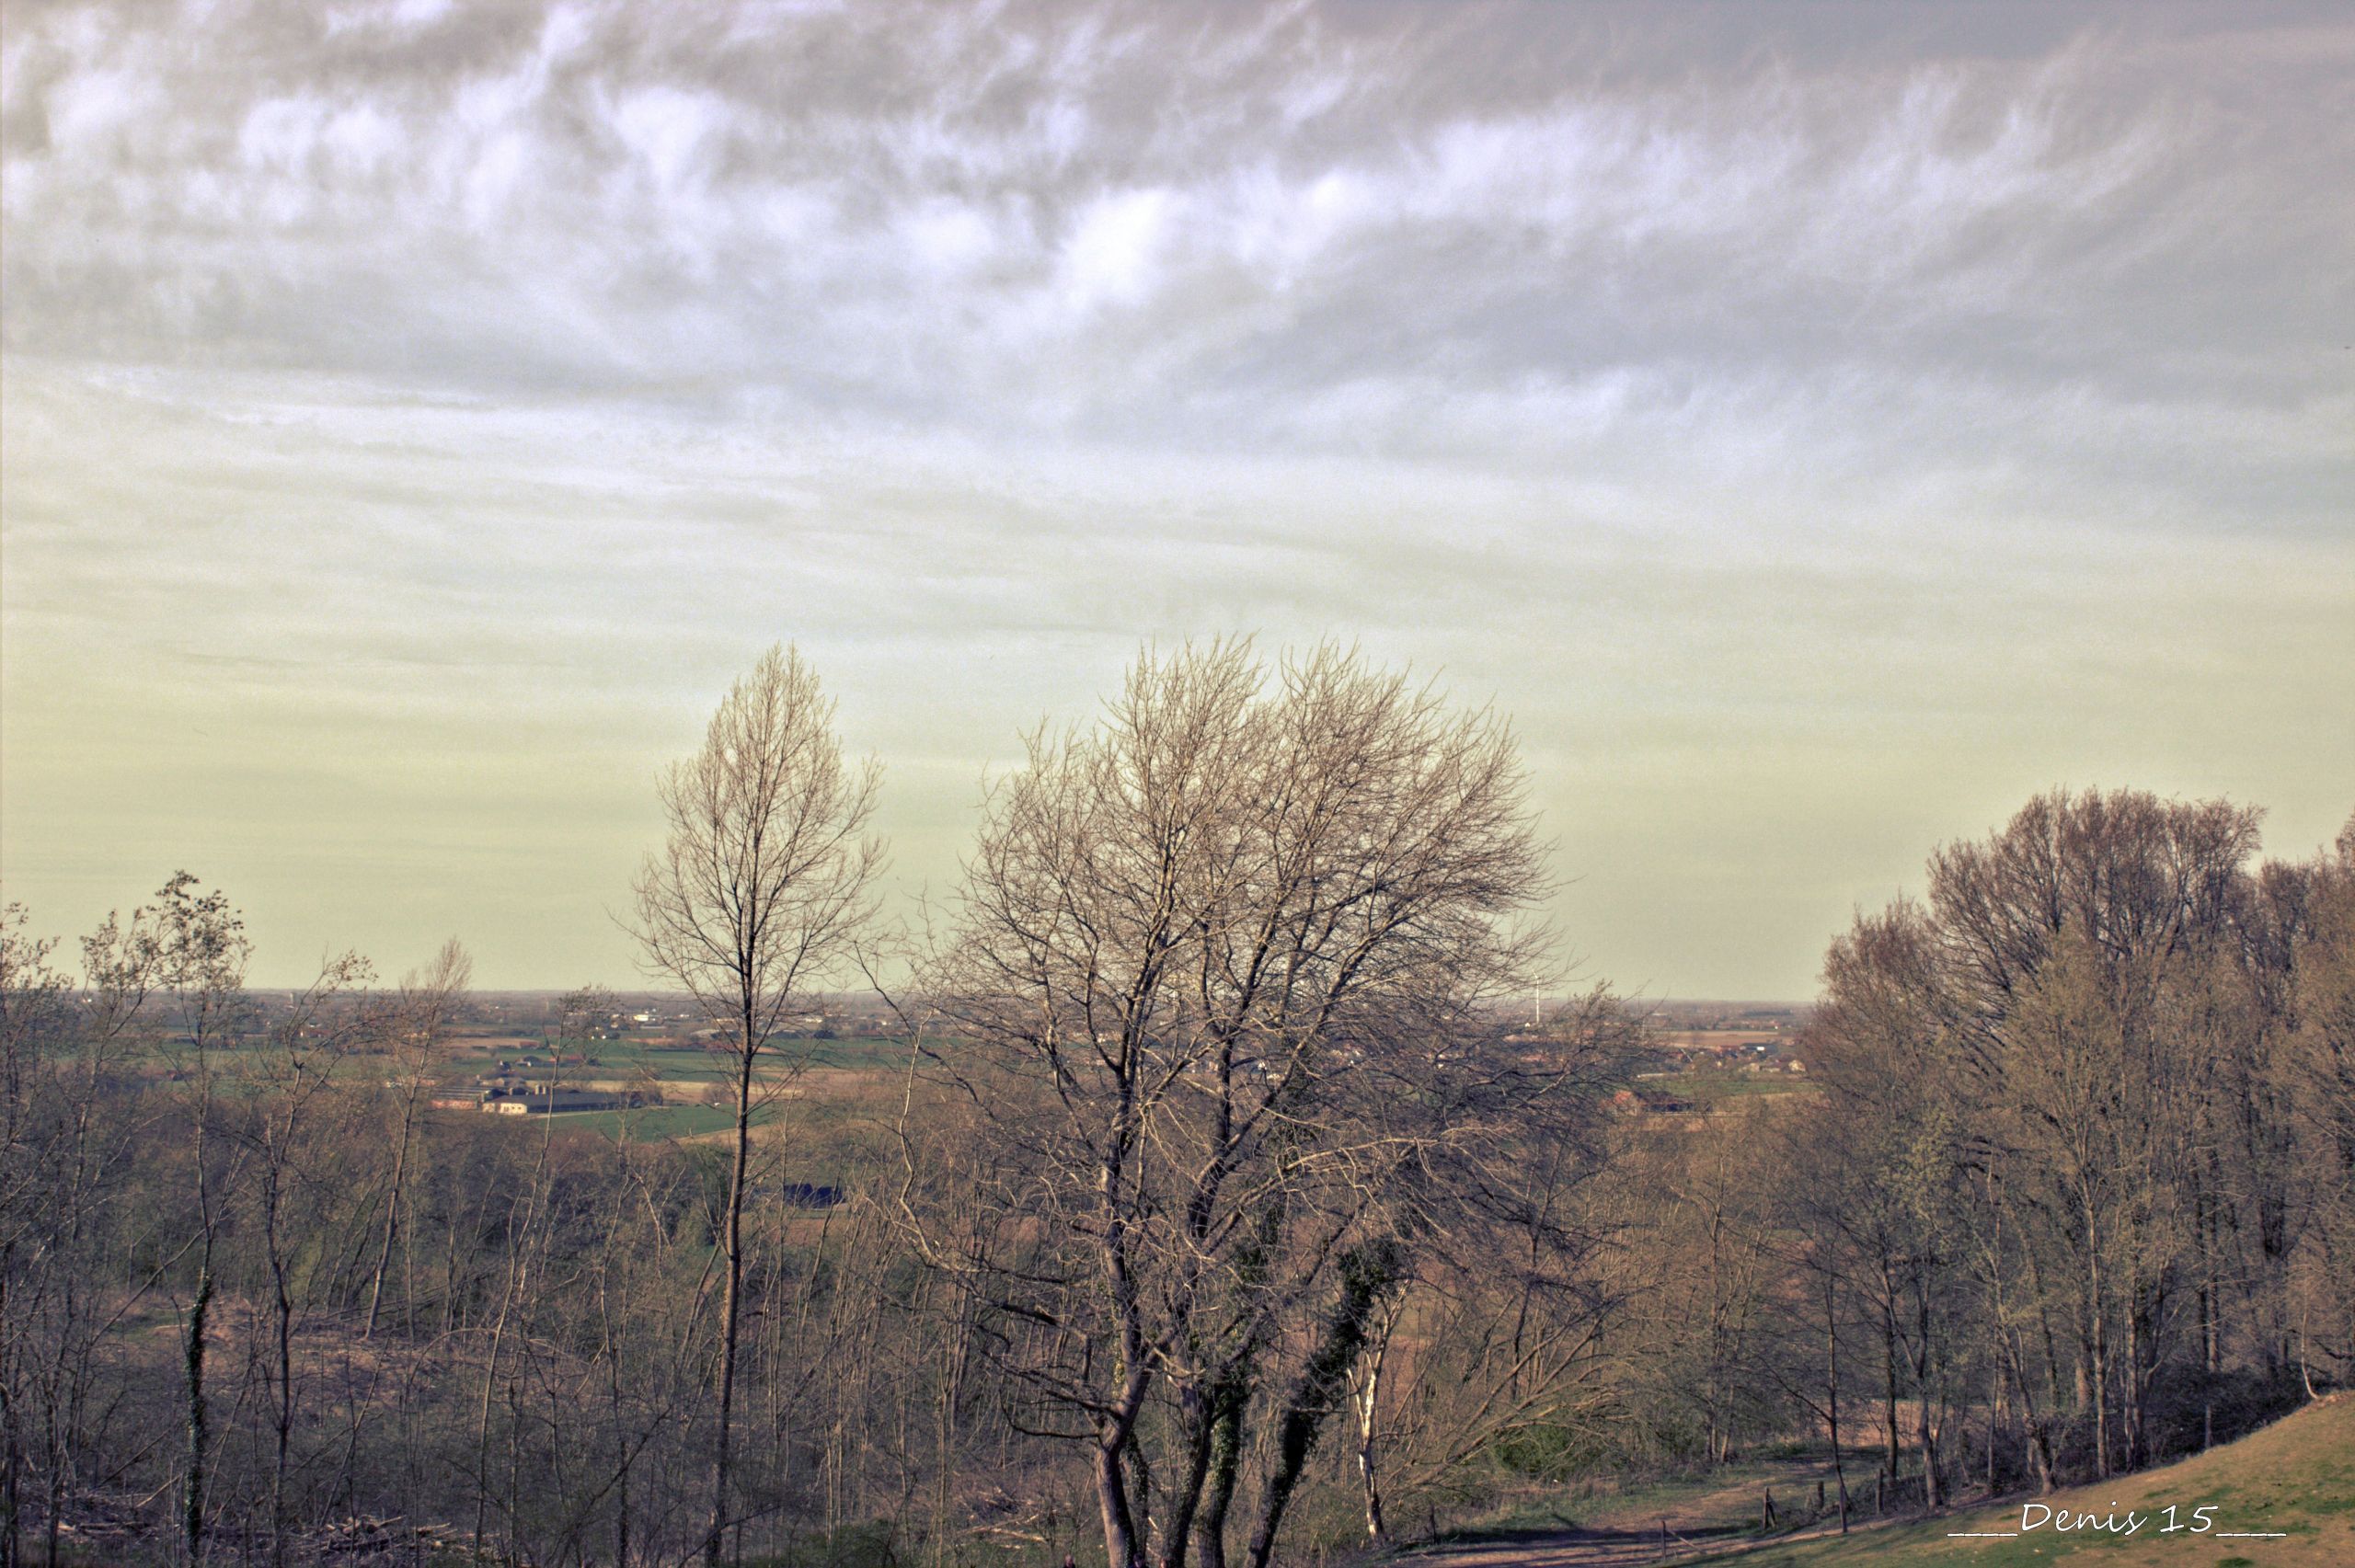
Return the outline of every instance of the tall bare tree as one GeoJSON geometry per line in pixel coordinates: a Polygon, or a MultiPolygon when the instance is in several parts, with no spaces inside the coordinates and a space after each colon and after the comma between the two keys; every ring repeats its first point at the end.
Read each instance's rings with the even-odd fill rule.
{"type": "Polygon", "coordinates": [[[1544,938],[1524,920],[1547,886],[1515,745],[1499,717],[1452,711],[1437,694],[1329,646],[1269,671],[1243,643],[1225,642],[1142,659],[1096,731],[1032,738],[1028,767],[998,794],[968,873],[956,936],[929,978],[952,1035],[938,1059],[989,1119],[971,1182],[1001,1220],[989,1247],[935,1253],[985,1301],[1039,1426],[1086,1445],[1109,1559],[1115,1568],[1224,1562],[1228,1508],[1255,1421],[1274,1437],[1249,1550],[1266,1562],[1303,1465],[1386,1304],[1405,1284],[1415,1195],[1433,1171],[1494,1137],[1498,1066],[1480,1047],[1496,998],[1525,993],[1544,963],[1544,938]]]}
{"type": "Polygon", "coordinates": [[[2299,1099],[2302,1163],[2310,1190],[2316,1262],[2307,1285],[2310,1305],[2299,1310],[2301,1377],[2311,1387],[2315,1359],[2342,1386],[2355,1379],[2355,817],[2338,834],[2334,854],[2326,855],[2312,867],[2311,913],[2297,954],[2302,1022],[2292,1069],[2299,1099]]]}
{"type": "MultiPolygon", "coordinates": [[[[60,1402],[50,1393],[64,1381],[77,1338],[76,1290],[85,1264],[67,1242],[92,1187],[87,1138],[61,1103],[60,1074],[50,1066],[70,1042],[74,998],[69,978],[51,967],[56,942],[29,934],[25,907],[12,902],[0,909],[0,1563],[14,1568],[18,1559],[22,1489],[30,1452],[42,1432],[69,1427],[72,1423],[37,1417],[35,1407],[60,1402]]],[[[53,1452],[48,1457],[52,1517],[66,1485],[66,1464],[53,1452]]]]}
{"type": "Polygon", "coordinates": [[[1902,1396],[1915,1402],[1926,1502],[1945,1496],[1942,1466],[1962,1455],[1941,1432],[1957,1390],[1977,1380],[1991,1477],[2008,1426],[2040,1485],[2078,1450],[2099,1478],[2215,1432],[2218,1395],[2237,1389],[2247,1408],[2278,1407],[2290,1369],[2290,1282],[2307,1242],[2293,1066],[2300,991],[2325,970],[2312,944],[2323,869],[2251,865],[2260,814],[2225,801],[2180,802],[2122,791],[2040,795],[1987,840],[1949,844],[1931,859],[1927,900],[1860,918],[1826,956],[1824,998],[1803,1048],[1828,1104],[1820,1153],[1854,1195],[1807,1217],[1854,1312],[1878,1325],[1891,1474],[1899,1462],[1894,1413],[1902,1396]]]}
{"type": "Polygon", "coordinates": [[[879,763],[846,764],[833,725],[834,709],[796,649],[774,646],[730,690],[711,720],[701,749],[663,773],[658,791],[670,830],[662,849],[648,857],[636,884],[637,932],[648,972],[684,989],[714,1027],[729,1059],[735,1115],[731,1168],[722,1227],[725,1275],[721,1318],[712,1511],[703,1556],[717,1564],[730,1516],[730,1447],[744,1274],[743,1227],[755,1102],[765,1088],[759,1064],[787,1014],[814,989],[842,976],[874,913],[873,882],[884,858],[884,843],[867,832],[879,788],[879,763]]]}
{"type": "Polygon", "coordinates": [[[356,1045],[380,1034],[385,1021],[369,1006],[338,1005],[373,977],[362,956],[350,952],[325,959],[316,979],[289,996],[266,1030],[262,1045],[246,1054],[233,1127],[250,1173],[252,1222],[261,1251],[259,1277],[248,1282],[248,1303],[258,1294],[268,1301],[270,1337],[263,1378],[270,1398],[272,1459],[268,1493],[270,1562],[280,1568],[288,1561],[293,1447],[300,1406],[294,1339],[317,1270],[303,1267],[303,1255],[335,1229],[327,1214],[311,1207],[333,1186],[321,1176],[328,1153],[353,1131],[339,1097],[339,1067],[356,1045]]]}
{"type": "MultiPolygon", "coordinates": [[[[372,1276],[363,1337],[373,1336],[377,1327],[386,1276],[402,1221],[412,1150],[439,1050],[464,1000],[472,975],[472,959],[455,938],[451,938],[427,967],[403,978],[390,1025],[402,1068],[393,1165],[383,1230],[372,1276]]],[[[408,1291],[405,1312],[413,1310],[414,1290],[408,1291]]]]}
{"type": "Polygon", "coordinates": [[[190,1084],[190,1162],[196,1207],[196,1277],[184,1328],[187,1456],[181,1499],[182,1546],[191,1562],[202,1560],[210,1432],[209,1398],[206,1388],[208,1321],[219,1282],[215,1253],[224,1219],[225,1189],[233,1185],[240,1159],[233,1152],[225,1169],[217,1171],[211,1151],[216,1127],[216,1057],[250,1013],[244,976],[253,949],[237,911],[219,890],[202,891],[193,876],[180,871],[159,892],[153,924],[162,979],[172,998],[176,1051],[185,1051],[176,1070],[190,1084]]]}

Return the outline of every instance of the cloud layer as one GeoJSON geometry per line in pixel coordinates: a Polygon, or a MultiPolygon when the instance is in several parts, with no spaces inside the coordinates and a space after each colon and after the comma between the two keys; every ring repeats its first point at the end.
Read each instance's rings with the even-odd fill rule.
{"type": "Polygon", "coordinates": [[[262,879],[295,952],[350,928],[394,950],[497,910],[486,975],[528,984],[616,971],[622,950],[599,914],[649,830],[645,773],[760,642],[799,637],[901,773],[909,880],[947,878],[980,770],[1040,711],[1078,715],[1141,638],[1225,630],[1358,636],[1519,714],[1573,876],[1563,921],[1598,967],[1656,990],[1797,992],[1851,900],[1885,895],[1936,838],[1980,830],[2028,790],[2064,781],[2229,790],[2275,805],[2291,850],[2329,832],[2355,759],[2314,716],[2352,709],[2353,132],[2331,104],[2355,62],[2355,31],[2336,7],[2004,7],[482,6],[400,4],[10,7],[0,59],[0,186],[9,885],[72,919],[201,859],[262,879]],[[415,887],[391,916],[336,883],[415,887]]]}

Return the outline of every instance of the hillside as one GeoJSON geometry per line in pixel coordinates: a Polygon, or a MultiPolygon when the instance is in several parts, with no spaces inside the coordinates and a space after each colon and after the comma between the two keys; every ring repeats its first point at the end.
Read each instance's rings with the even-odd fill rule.
{"type": "Polygon", "coordinates": [[[2241,1440],[2183,1462],[2097,1486],[2070,1489],[2033,1502],[2054,1511],[2115,1516],[2123,1530],[2129,1513],[2144,1516],[2139,1531],[2113,1536],[2096,1530],[2058,1531],[2049,1524],[2023,1531],[2023,1504],[1965,1511],[1924,1523],[1754,1548],[1706,1560],[1743,1568],[1837,1568],[1848,1564],[1970,1563],[1974,1568],[2024,1568],[2065,1559],[2107,1568],[2334,1568],[2355,1562],[2355,1395],[2340,1394],[2241,1440]],[[2212,1532],[2195,1533],[2192,1510],[2212,1505],[2212,1532]],[[2008,1539],[1958,1539],[1959,1532],[2016,1532],[2008,1539]],[[2164,1534],[2170,1504],[2182,1528],[2164,1534]],[[2223,1532],[2284,1532],[2277,1539],[2223,1532]]]}
{"type": "MultiPolygon", "coordinates": [[[[1813,1534],[1672,1561],[1696,1568],[1846,1568],[1895,1563],[1900,1568],[2039,1568],[2065,1559],[2087,1568],[2334,1568],[2355,1562],[2355,1394],[2341,1394],[2211,1453],[2101,1486],[2075,1488],[2028,1502],[2030,1506],[2119,1517],[2139,1512],[2144,1522],[2131,1536],[2041,1528],[2021,1531],[2023,1499],[1911,1524],[1861,1526],[1848,1536],[1813,1534]],[[2214,1507],[2206,1533],[2194,1528],[2193,1509],[2214,1507]],[[2163,1534],[2170,1504],[2182,1528],[2163,1534]],[[2283,1532],[2268,1537],[2224,1532],[2283,1532]]],[[[1415,1568],[1639,1568],[1659,1561],[1659,1522],[1667,1518],[1680,1541],[1702,1543],[1754,1527],[1760,1485],[1769,1482],[1786,1494],[1812,1482],[1818,1469],[1794,1464],[1770,1473],[1758,1467],[1720,1476],[1719,1483],[1665,1488],[1579,1511],[1578,1522],[1559,1528],[1484,1528],[1404,1557],[1415,1568]]]]}

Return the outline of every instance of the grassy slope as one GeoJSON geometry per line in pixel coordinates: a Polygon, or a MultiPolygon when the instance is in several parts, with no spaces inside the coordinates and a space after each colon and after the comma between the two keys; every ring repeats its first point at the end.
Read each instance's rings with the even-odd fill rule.
{"type": "Polygon", "coordinates": [[[2056,1533],[2049,1525],[2009,1539],[1955,1539],[1947,1532],[2020,1530],[2021,1504],[1964,1511],[1919,1524],[1757,1548],[1707,1560],[1735,1568],[1835,1568],[1850,1564],[1969,1564],[1972,1568],[2028,1568],[2066,1559],[2085,1568],[2334,1568],[2355,1563],[2355,1395],[2342,1395],[2298,1413],[2247,1438],[2176,1465],[2036,1500],[2054,1507],[2107,1514],[2137,1511],[2150,1516],[2138,1534],[2120,1539],[2094,1532],[2056,1533]],[[2191,1532],[2191,1508],[2214,1504],[2216,1531],[2285,1531],[2284,1539],[2225,1539],[2191,1532]],[[2159,1534],[2169,1503],[2186,1528],[2172,1534],[2159,1534]]]}

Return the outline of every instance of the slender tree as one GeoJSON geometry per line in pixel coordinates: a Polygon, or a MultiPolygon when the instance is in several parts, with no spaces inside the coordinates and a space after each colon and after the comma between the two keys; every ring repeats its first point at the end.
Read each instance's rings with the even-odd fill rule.
{"type": "Polygon", "coordinates": [[[181,871],[160,890],[155,919],[162,977],[172,999],[176,1053],[183,1053],[178,1070],[190,1084],[190,1166],[196,1209],[196,1281],[185,1318],[183,1345],[186,1459],[181,1492],[181,1544],[190,1562],[203,1560],[207,1467],[211,1456],[209,1396],[206,1389],[209,1320],[218,1285],[217,1253],[228,1193],[243,1160],[235,1150],[221,1170],[215,1170],[216,1056],[234,1036],[250,1010],[243,981],[251,949],[238,913],[219,890],[204,892],[192,876],[181,871]]]}
{"type": "Polygon", "coordinates": [[[784,1017],[853,961],[875,909],[872,885],[885,854],[882,841],[867,831],[879,790],[879,763],[847,764],[816,676],[792,647],[777,646],[732,687],[709,723],[702,748],[664,773],[658,792],[669,829],[663,848],[649,856],[636,884],[637,933],[649,974],[684,989],[715,1029],[729,1063],[735,1112],[730,1171],[720,1230],[724,1261],[710,1520],[703,1549],[706,1563],[718,1563],[730,1515],[731,1448],[744,1272],[744,1226],[755,1107],[773,1083],[760,1068],[784,1017]]]}
{"type": "MultiPolygon", "coordinates": [[[[472,960],[455,938],[451,938],[425,969],[404,978],[390,1024],[402,1068],[391,1180],[385,1197],[385,1215],[370,1286],[363,1336],[373,1336],[377,1326],[387,1274],[403,1219],[412,1151],[441,1046],[465,995],[472,970],[472,960]]],[[[405,1314],[413,1311],[413,1289],[406,1293],[405,1314]]]]}

